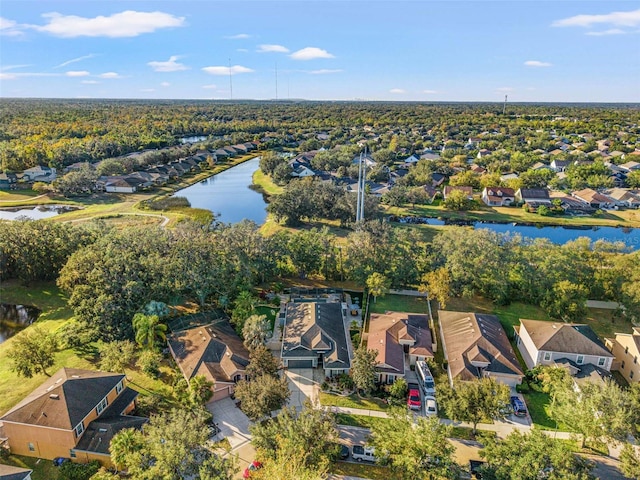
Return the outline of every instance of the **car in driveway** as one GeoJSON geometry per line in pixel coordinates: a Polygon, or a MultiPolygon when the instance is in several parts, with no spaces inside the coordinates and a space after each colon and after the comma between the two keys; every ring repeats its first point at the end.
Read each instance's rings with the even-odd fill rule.
{"type": "Polygon", "coordinates": [[[425,399],[425,414],[428,416],[437,416],[437,405],[436,398],[433,396],[426,396],[425,399]]]}
{"type": "Polygon", "coordinates": [[[510,402],[512,409],[514,415],[520,417],[525,417],[527,414],[526,405],[525,407],[524,401],[515,395],[510,397],[510,402]]]}
{"type": "Polygon", "coordinates": [[[411,410],[421,410],[422,405],[419,388],[418,384],[409,384],[409,390],[407,402],[407,407],[411,410]]]}
{"type": "Polygon", "coordinates": [[[251,478],[252,472],[258,470],[263,467],[262,466],[261,462],[254,460],[249,465],[244,471],[242,475],[243,479],[247,479],[251,478]]]}
{"type": "Polygon", "coordinates": [[[352,450],[352,458],[359,462],[365,461],[372,462],[376,462],[375,451],[373,447],[362,445],[353,445],[352,450]]]}

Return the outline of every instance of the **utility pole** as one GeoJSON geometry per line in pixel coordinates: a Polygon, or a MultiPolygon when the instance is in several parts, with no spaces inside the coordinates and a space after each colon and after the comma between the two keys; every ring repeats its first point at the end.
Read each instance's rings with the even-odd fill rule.
{"type": "Polygon", "coordinates": [[[508,96],[509,95],[505,94],[505,98],[503,108],[503,115],[507,114],[506,113],[507,100],[508,96]]]}

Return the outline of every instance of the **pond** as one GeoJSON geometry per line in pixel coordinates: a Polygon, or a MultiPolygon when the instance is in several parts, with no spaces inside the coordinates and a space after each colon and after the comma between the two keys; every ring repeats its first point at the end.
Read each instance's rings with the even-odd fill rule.
{"type": "Polygon", "coordinates": [[[183,144],[191,143],[195,143],[203,141],[207,139],[207,136],[192,136],[188,137],[183,137],[178,140],[183,144]]]}
{"type": "Polygon", "coordinates": [[[48,218],[58,215],[59,211],[56,209],[52,209],[39,206],[31,209],[23,207],[15,210],[0,210],[0,219],[5,220],[15,220],[21,218],[27,218],[32,220],[36,220],[48,218]]]}
{"type": "Polygon", "coordinates": [[[41,312],[38,308],[32,306],[8,304],[0,303],[0,344],[9,338],[25,328],[38,318],[41,312]]]}
{"type": "MultiPolygon", "coordinates": [[[[555,243],[560,244],[582,237],[587,237],[593,241],[602,240],[610,242],[623,242],[630,250],[640,250],[640,228],[627,228],[588,226],[544,226],[479,222],[468,224],[475,229],[482,228],[488,229],[498,233],[515,234],[530,238],[546,238],[555,243]]],[[[420,218],[416,223],[435,225],[449,225],[452,224],[435,218],[420,218]]]]}
{"type": "Polygon", "coordinates": [[[266,204],[263,195],[249,188],[253,184],[252,175],[259,167],[259,156],[195,184],[178,191],[173,196],[187,197],[192,207],[206,209],[211,211],[218,215],[218,220],[227,223],[236,223],[246,219],[254,221],[258,225],[263,224],[267,217],[266,204]]]}

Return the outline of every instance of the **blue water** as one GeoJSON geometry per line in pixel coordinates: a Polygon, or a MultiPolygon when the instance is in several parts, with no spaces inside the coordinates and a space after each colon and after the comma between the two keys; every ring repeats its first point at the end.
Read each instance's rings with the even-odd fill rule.
{"type": "Polygon", "coordinates": [[[40,207],[33,208],[25,208],[17,210],[0,210],[0,220],[14,220],[22,218],[27,218],[33,220],[37,220],[52,217],[58,215],[58,211],[54,209],[47,209],[40,207]]]}
{"type": "Polygon", "coordinates": [[[218,216],[218,220],[227,223],[236,223],[246,219],[252,220],[259,225],[265,222],[267,213],[265,209],[266,205],[262,194],[250,189],[253,174],[259,167],[259,156],[253,159],[231,168],[221,173],[178,191],[174,195],[188,198],[192,207],[210,210],[218,216]]]}

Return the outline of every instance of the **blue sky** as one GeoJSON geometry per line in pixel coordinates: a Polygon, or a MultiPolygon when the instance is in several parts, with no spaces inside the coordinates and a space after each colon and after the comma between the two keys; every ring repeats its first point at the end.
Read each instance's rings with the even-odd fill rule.
{"type": "Polygon", "coordinates": [[[0,96],[5,97],[233,99],[275,99],[277,66],[277,97],[320,100],[502,101],[506,93],[514,101],[640,102],[640,2],[636,1],[369,1],[161,1],[59,1],[3,0],[0,12],[0,96]]]}

